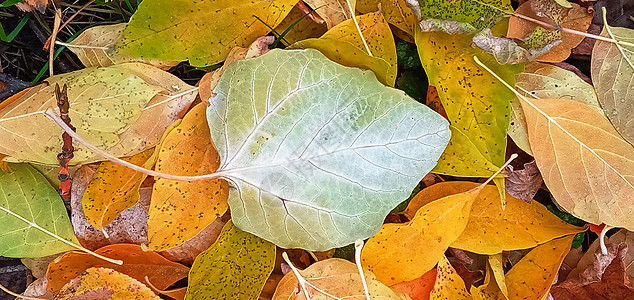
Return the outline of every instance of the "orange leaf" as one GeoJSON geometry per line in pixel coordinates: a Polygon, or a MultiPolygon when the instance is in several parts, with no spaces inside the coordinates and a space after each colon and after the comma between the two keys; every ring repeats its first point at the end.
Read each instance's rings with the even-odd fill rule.
{"type": "Polygon", "coordinates": [[[55,300],[78,299],[92,299],[96,300],[107,299],[161,299],[142,283],[126,275],[111,269],[105,268],[90,268],[66,284],[54,298],[55,300]]]}
{"type": "MultiPolygon", "coordinates": [[[[224,179],[216,179],[200,181],[184,181],[168,180],[158,178],[155,183],[148,215],[148,233],[149,249],[156,251],[165,250],[179,245],[193,237],[220,216],[227,210],[228,184],[224,179]]],[[[161,145],[156,166],[158,172],[177,175],[197,175],[213,173],[218,167],[220,162],[218,154],[211,139],[205,111],[207,106],[199,104],[185,116],[180,124],[167,134],[161,145]]]]}
{"type": "Polygon", "coordinates": [[[140,246],[129,244],[115,244],[102,247],[94,252],[110,258],[123,260],[123,265],[116,265],[95,257],[89,254],[83,253],[69,252],[50,264],[47,273],[48,285],[47,289],[51,291],[58,291],[70,280],[87,269],[93,267],[106,267],[128,275],[144,283],[147,276],[152,285],[159,289],[163,290],[182,278],[188,277],[189,268],[180,264],[170,261],[155,252],[146,252],[142,250],[140,246]]]}
{"type": "Polygon", "coordinates": [[[431,291],[434,287],[437,275],[437,269],[435,268],[426,273],[422,276],[418,278],[411,281],[402,282],[389,287],[392,288],[391,289],[408,295],[413,300],[429,300],[431,291]]]}

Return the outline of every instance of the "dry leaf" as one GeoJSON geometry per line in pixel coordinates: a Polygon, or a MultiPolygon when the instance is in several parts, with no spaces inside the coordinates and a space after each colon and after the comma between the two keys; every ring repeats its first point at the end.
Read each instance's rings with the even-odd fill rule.
{"type": "Polygon", "coordinates": [[[167,70],[179,63],[178,61],[164,61],[152,59],[131,56],[120,53],[120,50],[115,47],[115,43],[120,36],[127,23],[121,23],[117,24],[90,27],[84,31],[66,47],[77,55],[85,67],[103,67],[130,62],[138,62],[148,64],[164,70],[167,70]]]}
{"type": "MultiPolygon", "coordinates": [[[[359,272],[356,265],[346,260],[335,258],[318,262],[300,272],[303,278],[316,287],[330,294],[341,298],[350,299],[365,299],[364,290],[359,272]]],[[[282,279],[279,284],[273,297],[273,300],[295,300],[306,299],[293,272],[289,272],[282,279]]],[[[364,274],[368,289],[372,299],[391,299],[395,300],[400,299],[405,300],[410,298],[406,295],[392,290],[377,280],[372,272],[365,270],[364,274]]],[[[321,293],[310,287],[307,287],[311,300],[330,300],[332,298],[321,293]]]]}
{"type": "MultiPolygon", "coordinates": [[[[201,181],[180,181],[157,178],[153,188],[152,199],[148,214],[148,231],[149,249],[156,251],[162,251],[179,245],[193,237],[219,217],[227,210],[228,184],[224,179],[216,179],[201,181]]],[[[156,171],[169,174],[180,175],[198,175],[212,173],[219,167],[220,161],[217,151],[211,139],[206,116],[206,105],[198,104],[183,118],[182,122],[168,133],[161,144],[156,165],[156,171]]]]}
{"type": "Polygon", "coordinates": [[[178,246],[165,250],[160,254],[173,261],[177,261],[187,265],[191,265],[199,254],[209,248],[217,239],[222,229],[229,219],[229,215],[225,214],[222,218],[217,218],[209,225],[195,236],[178,246]]]}
{"type": "Polygon", "coordinates": [[[155,252],[147,251],[143,251],[140,246],[128,244],[116,244],[103,247],[94,252],[113,259],[119,259],[123,261],[123,265],[116,265],[95,257],[86,253],[68,252],[54,262],[50,264],[47,274],[48,282],[48,290],[53,292],[57,291],[70,280],[87,269],[93,267],[99,267],[110,268],[128,275],[142,282],[146,282],[145,277],[147,276],[152,285],[159,289],[164,290],[174,283],[183,278],[187,277],[190,268],[168,260],[155,252]]]}
{"type": "Polygon", "coordinates": [[[275,31],[281,34],[288,29],[291,29],[283,36],[284,40],[291,44],[301,40],[312,38],[316,38],[324,34],[327,30],[326,24],[321,24],[316,22],[308,16],[302,10],[297,4],[275,29],[275,31]],[[299,20],[299,23],[293,24],[299,20]]]}
{"type": "MultiPolygon", "coordinates": [[[[42,164],[57,165],[57,153],[61,148],[62,142],[61,135],[63,131],[42,113],[48,109],[58,110],[53,90],[56,84],[67,85],[70,104],[70,116],[78,134],[94,145],[118,157],[134,155],[152,147],[158,142],[163,132],[195,98],[196,90],[173,75],[151,66],[139,63],[128,63],[102,68],[88,68],[48,78],[46,82],[13,96],[0,104],[0,124],[3,129],[0,133],[0,152],[10,156],[15,160],[34,161],[42,164]]],[[[83,164],[104,159],[81,145],[76,145],[71,164],[83,164]]]]}
{"type": "MultiPolygon", "coordinates": [[[[348,7],[347,0],[305,0],[303,1],[316,11],[319,16],[323,18],[326,23],[328,29],[332,28],[342,22],[351,18],[352,18],[351,10],[348,7]]],[[[354,11],[356,0],[349,0],[352,7],[352,11],[354,11]]]]}
{"type": "Polygon", "coordinates": [[[120,299],[160,299],[147,286],[131,277],[108,268],[90,268],[72,280],[67,284],[55,295],[54,300],[65,300],[86,299],[97,300],[120,299]]]}
{"type": "Polygon", "coordinates": [[[405,0],[370,0],[368,1],[361,1],[357,4],[356,8],[360,13],[365,14],[379,10],[383,15],[388,23],[390,23],[409,36],[409,40],[413,43],[414,29],[416,22],[416,18],[410,8],[408,8],[405,0]]]}
{"type": "Polygon", "coordinates": [[[537,192],[543,185],[543,180],[537,166],[535,160],[524,164],[524,168],[520,170],[513,170],[513,166],[509,165],[509,172],[505,182],[505,189],[507,193],[513,197],[524,201],[530,203],[537,192]]]}

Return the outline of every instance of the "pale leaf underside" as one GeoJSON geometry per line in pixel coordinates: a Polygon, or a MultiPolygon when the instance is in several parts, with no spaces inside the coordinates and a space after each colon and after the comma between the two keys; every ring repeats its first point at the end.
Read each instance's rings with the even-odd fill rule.
{"type": "Polygon", "coordinates": [[[318,51],[310,50],[274,50],[262,57],[233,63],[227,70],[214,91],[207,114],[212,136],[221,157],[221,166],[218,170],[233,186],[228,199],[234,223],[242,230],[253,233],[284,248],[298,247],[313,250],[324,250],[349,244],[360,238],[367,238],[379,230],[386,214],[396,205],[406,199],[417,182],[434,167],[450,136],[447,123],[441,116],[398,91],[381,85],[370,72],[341,66],[330,61],[318,51]]]}

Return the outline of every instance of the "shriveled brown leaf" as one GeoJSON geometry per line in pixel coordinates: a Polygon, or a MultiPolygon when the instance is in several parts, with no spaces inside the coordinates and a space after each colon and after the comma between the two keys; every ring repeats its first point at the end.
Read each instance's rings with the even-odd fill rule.
{"type": "Polygon", "coordinates": [[[509,173],[505,182],[505,190],[513,197],[530,203],[543,184],[543,180],[535,161],[533,161],[524,164],[524,168],[520,170],[513,170],[513,166],[509,165],[509,173]]]}

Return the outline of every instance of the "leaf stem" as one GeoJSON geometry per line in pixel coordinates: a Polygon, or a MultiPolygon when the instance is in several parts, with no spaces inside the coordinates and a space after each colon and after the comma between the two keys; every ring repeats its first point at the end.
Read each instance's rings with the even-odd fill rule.
{"type": "Polygon", "coordinates": [[[606,234],[612,227],[605,225],[601,232],[599,236],[600,248],[603,255],[607,255],[608,253],[608,251],[605,242],[605,236],[606,234]]]}
{"type": "Polygon", "coordinates": [[[510,156],[510,157],[505,163],[502,167],[501,167],[490,177],[480,186],[485,186],[489,183],[499,174],[516,158],[518,157],[518,154],[514,153],[510,156]]]}
{"type": "Polygon", "coordinates": [[[355,248],[355,261],[360,275],[364,290],[365,294],[367,300],[371,300],[369,293],[369,290],[366,281],[365,275],[362,268],[361,263],[361,253],[364,243],[365,242],[361,239],[357,239],[354,244],[355,248]]]}
{"type": "Polygon", "coordinates": [[[283,258],[286,262],[291,268],[296,277],[297,277],[298,281],[307,300],[311,300],[310,296],[308,293],[306,285],[306,281],[301,275],[294,265],[292,263],[288,257],[287,253],[283,251],[282,256],[283,258]]]}
{"type": "Polygon", "coordinates": [[[120,260],[117,260],[105,257],[92,251],[87,249],[82,246],[69,241],[41,227],[37,224],[31,221],[30,221],[23,217],[4,207],[0,206],[0,210],[1,210],[26,223],[31,227],[35,228],[53,237],[70,246],[78,249],[94,256],[114,264],[121,265],[124,263],[120,260]]]}
{"type": "Polygon", "coordinates": [[[367,52],[368,52],[369,56],[373,56],[369,47],[363,35],[358,23],[356,19],[355,13],[350,2],[350,0],[346,0],[347,5],[351,13],[352,19],[355,25],[361,39],[364,45],[367,52]]]}

